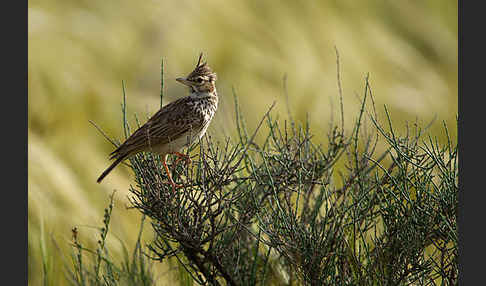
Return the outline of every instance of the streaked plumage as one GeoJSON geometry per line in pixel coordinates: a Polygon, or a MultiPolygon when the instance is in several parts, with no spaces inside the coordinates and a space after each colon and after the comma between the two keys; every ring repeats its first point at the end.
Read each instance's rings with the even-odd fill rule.
{"type": "MultiPolygon", "coordinates": [[[[117,159],[101,175],[96,182],[101,182],[106,175],[123,160],[141,151],[149,151],[162,155],[164,166],[167,172],[166,157],[167,154],[175,153],[181,156],[178,152],[184,147],[188,146],[202,137],[205,133],[217,109],[218,103],[218,98],[215,86],[216,74],[212,72],[207,63],[201,63],[202,53],[195,69],[185,78],[179,78],[176,80],[188,86],[190,90],[190,95],[174,101],[164,106],[156,113],[143,125],[138,129],[112,153],[110,159],[117,159]]],[[[169,172],[168,174],[171,184],[175,186],[169,172]]]]}

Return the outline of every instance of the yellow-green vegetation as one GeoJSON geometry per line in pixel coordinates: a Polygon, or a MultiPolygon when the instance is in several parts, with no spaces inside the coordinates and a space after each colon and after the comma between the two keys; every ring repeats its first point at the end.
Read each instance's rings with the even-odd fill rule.
{"type": "MultiPolygon", "coordinates": [[[[443,136],[442,119],[448,125],[451,137],[456,139],[457,91],[457,2],[451,1],[217,1],[43,1],[33,0],[29,2],[28,133],[29,146],[28,187],[28,243],[29,285],[62,285],[66,283],[64,265],[72,263],[69,258],[72,226],[78,226],[79,239],[96,247],[98,231],[86,226],[99,226],[104,208],[113,189],[117,190],[107,243],[113,255],[123,256],[119,239],[131,247],[137,239],[140,219],[139,212],[126,209],[129,184],[133,184],[133,177],[126,167],[118,167],[100,186],[94,181],[109,163],[107,159],[112,147],[87,121],[93,120],[112,137],[123,138],[121,108],[122,80],[126,81],[129,121],[135,126],[134,112],[142,121],[159,109],[160,61],[164,57],[164,103],[185,95],[188,91],[173,79],[190,72],[200,51],[205,53],[209,64],[218,74],[219,110],[208,132],[214,137],[235,136],[234,111],[232,89],[238,94],[239,104],[251,131],[273,100],[277,101],[274,113],[285,114],[283,79],[286,74],[286,84],[291,110],[297,120],[304,120],[308,114],[314,130],[314,140],[325,140],[329,118],[340,119],[335,46],[339,52],[345,121],[351,128],[359,110],[365,75],[369,73],[375,104],[380,115],[386,103],[396,130],[418,117],[423,126],[436,115],[438,122],[429,130],[432,135],[443,136]]],[[[166,285],[183,280],[176,266],[163,263],[154,269],[158,285],[166,285]]],[[[145,235],[149,240],[153,235],[147,230],[145,235]]]]}

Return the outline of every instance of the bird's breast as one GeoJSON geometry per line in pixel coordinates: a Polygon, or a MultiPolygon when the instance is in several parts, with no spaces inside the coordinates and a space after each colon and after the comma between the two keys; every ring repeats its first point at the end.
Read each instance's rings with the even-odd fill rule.
{"type": "Polygon", "coordinates": [[[201,118],[204,123],[209,123],[213,117],[217,109],[218,101],[218,100],[217,96],[200,96],[197,100],[191,101],[193,102],[188,103],[191,107],[194,113],[195,112],[201,118]]]}

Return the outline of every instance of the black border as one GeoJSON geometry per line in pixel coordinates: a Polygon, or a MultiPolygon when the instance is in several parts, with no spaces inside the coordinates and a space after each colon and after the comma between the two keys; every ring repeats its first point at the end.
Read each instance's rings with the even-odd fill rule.
{"type": "Polygon", "coordinates": [[[457,136],[459,153],[458,160],[459,158],[458,166],[459,180],[458,184],[459,188],[458,197],[458,211],[457,215],[458,235],[459,242],[458,257],[458,285],[466,285],[465,281],[466,277],[464,273],[465,264],[464,257],[464,214],[464,198],[463,169],[464,162],[463,151],[463,146],[462,142],[464,138],[463,119],[464,111],[461,99],[464,93],[463,91],[462,80],[463,71],[462,70],[463,58],[462,54],[463,50],[462,34],[463,25],[462,21],[463,17],[463,3],[461,0],[458,4],[458,111],[457,136]]]}
{"type": "Polygon", "coordinates": [[[2,124],[1,137],[3,154],[0,158],[3,166],[2,171],[2,190],[0,214],[2,221],[2,242],[4,262],[8,263],[7,267],[8,271],[2,280],[7,284],[12,278],[13,283],[19,285],[27,285],[28,266],[27,262],[28,248],[28,210],[27,206],[28,200],[28,179],[27,175],[28,145],[27,137],[28,127],[28,104],[27,100],[28,86],[27,76],[28,72],[28,51],[27,47],[28,35],[28,20],[27,16],[28,6],[28,1],[13,1],[3,8],[4,14],[0,23],[2,30],[2,56],[4,60],[2,66],[2,104],[1,120],[2,124]]]}
{"type": "Polygon", "coordinates": [[[14,1],[5,6],[1,23],[2,30],[2,56],[5,60],[2,66],[3,74],[2,79],[2,110],[1,114],[2,130],[1,138],[3,154],[1,158],[4,167],[2,171],[3,176],[1,217],[3,222],[2,229],[2,242],[4,262],[8,263],[7,267],[8,271],[2,280],[8,285],[11,277],[14,285],[28,285],[28,266],[27,262],[28,248],[28,183],[27,169],[28,155],[28,77],[28,1],[14,1]]]}
{"type": "Polygon", "coordinates": [[[459,253],[458,257],[459,269],[459,285],[481,285],[485,279],[484,250],[485,239],[483,234],[485,213],[484,183],[481,179],[485,177],[483,157],[484,141],[482,134],[485,130],[484,107],[482,100],[484,96],[484,53],[486,49],[484,42],[484,10],[477,1],[458,1],[458,80],[459,84],[458,93],[458,134],[459,156],[459,202],[457,219],[459,242],[459,253]],[[476,3],[477,7],[472,5],[476,3]]]}

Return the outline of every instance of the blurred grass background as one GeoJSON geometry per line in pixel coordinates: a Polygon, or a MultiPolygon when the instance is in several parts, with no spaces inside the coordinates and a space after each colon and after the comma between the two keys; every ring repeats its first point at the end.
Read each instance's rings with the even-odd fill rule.
{"type": "MultiPolygon", "coordinates": [[[[432,0],[428,1],[262,1],[258,0],[238,1],[211,0],[207,1],[91,1],[30,0],[28,12],[28,147],[29,164],[28,169],[28,271],[30,285],[42,285],[44,275],[52,285],[64,285],[64,263],[69,263],[70,229],[74,226],[101,225],[103,209],[113,188],[118,190],[110,231],[131,246],[135,242],[140,216],[134,211],[126,210],[128,189],[132,177],[125,166],[116,168],[100,186],[94,181],[109,163],[108,154],[114,149],[87,121],[93,120],[112,137],[122,138],[121,112],[122,80],[126,81],[129,121],[135,126],[134,113],[143,120],[159,109],[160,61],[164,57],[164,104],[185,95],[188,90],[174,81],[176,77],[183,76],[191,71],[201,51],[205,53],[208,63],[218,73],[219,110],[209,130],[210,134],[218,137],[235,135],[232,87],[235,91],[251,131],[273,100],[277,100],[276,112],[285,118],[286,108],[283,93],[283,76],[287,74],[287,86],[291,110],[297,119],[304,120],[308,113],[317,140],[324,140],[332,110],[337,122],[339,103],[337,83],[335,46],[339,50],[343,91],[345,123],[351,124],[359,107],[357,94],[362,95],[365,74],[369,72],[378,112],[386,103],[396,128],[400,129],[417,117],[424,125],[434,117],[447,123],[455,141],[456,135],[458,80],[457,75],[458,53],[457,1],[432,0]]],[[[157,265],[158,283],[163,286],[178,280],[178,274],[167,264],[157,265]]],[[[79,227],[80,240],[96,242],[95,230],[79,227]]],[[[431,129],[432,134],[443,136],[442,127],[439,121],[431,129]]],[[[115,254],[120,245],[116,237],[107,240],[115,254]]]]}

